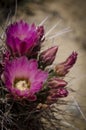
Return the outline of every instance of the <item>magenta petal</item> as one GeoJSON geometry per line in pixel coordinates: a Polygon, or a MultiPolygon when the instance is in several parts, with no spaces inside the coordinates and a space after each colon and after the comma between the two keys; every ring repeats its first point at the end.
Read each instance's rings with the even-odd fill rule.
{"type": "Polygon", "coordinates": [[[32,70],[37,69],[38,68],[38,64],[36,60],[34,59],[32,59],[28,61],[29,63],[29,69],[32,70]]]}
{"type": "Polygon", "coordinates": [[[24,77],[28,76],[28,59],[26,57],[22,57],[18,59],[15,59],[11,62],[8,63],[5,68],[5,74],[7,72],[9,75],[9,77],[11,81],[12,83],[14,79],[16,77],[21,77],[23,74],[23,78],[24,77]]]}
{"type": "Polygon", "coordinates": [[[29,92],[34,94],[38,92],[42,89],[43,85],[43,83],[38,82],[34,82],[34,84],[33,82],[30,90],[31,91],[29,92]]]}
{"type": "Polygon", "coordinates": [[[34,77],[36,80],[37,81],[41,81],[42,83],[42,81],[47,79],[48,75],[48,73],[43,71],[39,69],[34,76],[34,77]]]}

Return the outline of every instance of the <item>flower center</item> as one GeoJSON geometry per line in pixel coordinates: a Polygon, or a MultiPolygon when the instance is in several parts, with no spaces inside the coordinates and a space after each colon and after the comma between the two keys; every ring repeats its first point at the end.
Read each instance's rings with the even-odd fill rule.
{"type": "Polygon", "coordinates": [[[23,80],[25,79],[18,80],[16,79],[14,83],[14,86],[18,89],[22,91],[27,90],[29,87],[30,89],[30,82],[27,81],[29,80],[23,80]]]}
{"type": "Polygon", "coordinates": [[[26,36],[27,35],[22,34],[20,35],[19,36],[20,40],[24,40],[26,36]]]}
{"type": "Polygon", "coordinates": [[[13,35],[16,39],[16,37],[20,39],[20,40],[24,40],[26,38],[26,34],[16,33],[13,35]]]}

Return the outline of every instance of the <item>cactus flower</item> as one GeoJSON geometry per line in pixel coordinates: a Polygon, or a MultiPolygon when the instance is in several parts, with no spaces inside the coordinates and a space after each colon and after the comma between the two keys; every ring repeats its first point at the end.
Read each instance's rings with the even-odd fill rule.
{"type": "Polygon", "coordinates": [[[22,21],[16,22],[8,26],[6,30],[6,43],[12,54],[15,55],[19,56],[27,54],[31,55],[30,54],[31,52],[36,45],[38,45],[38,44],[40,41],[44,33],[43,32],[43,27],[38,27],[38,28],[33,24],[31,24],[31,25],[21,20],[22,21]]]}
{"type": "Polygon", "coordinates": [[[6,64],[4,72],[5,84],[8,90],[14,97],[23,98],[27,98],[29,100],[36,100],[36,93],[37,93],[43,88],[43,84],[46,80],[48,75],[47,72],[41,71],[43,70],[38,69],[38,66],[37,61],[33,59],[29,60],[24,56],[23,57],[15,59],[11,61],[10,61],[6,64]]]}

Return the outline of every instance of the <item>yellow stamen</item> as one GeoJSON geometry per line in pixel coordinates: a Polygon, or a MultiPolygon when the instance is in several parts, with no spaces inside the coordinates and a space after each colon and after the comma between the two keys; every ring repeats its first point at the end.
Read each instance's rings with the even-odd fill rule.
{"type": "Polygon", "coordinates": [[[18,89],[22,91],[26,90],[26,89],[30,88],[30,82],[26,82],[28,81],[26,80],[22,79],[24,80],[19,80],[16,82],[15,82],[14,86],[18,89]]]}

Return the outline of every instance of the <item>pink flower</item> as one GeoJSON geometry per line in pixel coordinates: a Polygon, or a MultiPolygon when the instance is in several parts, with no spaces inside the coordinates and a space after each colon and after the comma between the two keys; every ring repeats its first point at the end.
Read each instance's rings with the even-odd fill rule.
{"type": "Polygon", "coordinates": [[[43,71],[39,69],[38,68],[38,64],[36,60],[32,59],[33,60],[28,60],[27,58],[23,56],[23,57],[15,59],[11,61],[10,61],[6,64],[4,72],[5,84],[9,92],[15,97],[23,98],[27,98],[29,100],[36,100],[36,93],[38,93],[43,87],[43,85],[46,80],[48,76],[48,73],[43,71]]]}
{"type": "Polygon", "coordinates": [[[55,68],[55,72],[56,71],[58,75],[63,76],[64,76],[68,73],[70,68],[72,68],[75,63],[77,59],[77,54],[78,56],[77,52],[72,52],[72,54],[66,59],[67,60],[63,62],[58,64],[55,68]]]}
{"type": "Polygon", "coordinates": [[[41,39],[44,33],[43,27],[38,27],[38,28],[33,24],[31,24],[31,25],[21,20],[22,21],[16,22],[8,26],[6,32],[6,43],[8,47],[11,51],[12,54],[15,55],[19,56],[27,54],[31,55],[30,54],[34,47],[38,45],[41,41],[41,39]]]}

